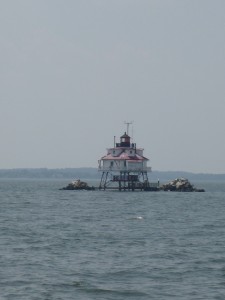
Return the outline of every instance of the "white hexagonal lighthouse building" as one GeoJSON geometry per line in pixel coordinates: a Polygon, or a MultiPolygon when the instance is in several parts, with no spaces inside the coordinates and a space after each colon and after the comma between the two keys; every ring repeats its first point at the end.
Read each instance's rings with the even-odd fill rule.
{"type": "Polygon", "coordinates": [[[149,160],[143,154],[143,148],[138,148],[135,143],[131,143],[131,138],[126,131],[120,138],[120,142],[116,144],[114,136],[114,147],[107,149],[107,154],[98,161],[99,165],[98,170],[102,173],[99,188],[104,190],[110,188],[115,188],[120,190],[150,190],[150,185],[148,179],[148,173],[152,169],[146,165],[149,160]]]}

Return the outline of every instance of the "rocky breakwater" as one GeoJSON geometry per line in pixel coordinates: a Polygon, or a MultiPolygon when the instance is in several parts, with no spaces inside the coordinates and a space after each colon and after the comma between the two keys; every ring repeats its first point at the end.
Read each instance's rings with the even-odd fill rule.
{"type": "Polygon", "coordinates": [[[74,181],[73,181],[67,185],[68,186],[62,188],[61,190],[95,190],[95,187],[91,186],[88,186],[88,184],[86,182],[82,181],[79,179],[74,181]]]}
{"type": "Polygon", "coordinates": [[[203,189],[198,189],[193,186],[187,179],[181,178],[177,178],[161,186],[160,189],[164,191],[169,191],[186,192],[205,192],[205,190],[203,189]]]}

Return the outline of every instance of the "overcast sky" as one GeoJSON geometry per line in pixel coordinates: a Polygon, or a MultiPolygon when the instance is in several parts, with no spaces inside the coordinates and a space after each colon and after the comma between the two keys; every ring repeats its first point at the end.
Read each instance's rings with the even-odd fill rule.
{"type": "Polygon", "coordinates": [[[225,173],[225,0],[19,0],[0,0],[0,138],[1,142],[0,153],[1,160],[0,168],[34,168],[97,167],[97,160],[106,153],[106,148],[112,147],[114,135],[118,139],[126,129],[124,121],[133,121],[133,137],[138,146],[143,147],[153,169],[163,171],[183,171],[215,173],[225,173]]]}

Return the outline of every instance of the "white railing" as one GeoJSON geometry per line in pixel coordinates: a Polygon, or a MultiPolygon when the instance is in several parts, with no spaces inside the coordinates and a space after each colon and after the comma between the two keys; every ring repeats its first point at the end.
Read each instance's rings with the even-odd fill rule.
{"type": "Polygon", "coordinates": [[[151,172],[151,167],[122,167],[124,168],[114,166],[112,167],[105,167],[99,166],[98,171],[105,172],[151,172]]]}

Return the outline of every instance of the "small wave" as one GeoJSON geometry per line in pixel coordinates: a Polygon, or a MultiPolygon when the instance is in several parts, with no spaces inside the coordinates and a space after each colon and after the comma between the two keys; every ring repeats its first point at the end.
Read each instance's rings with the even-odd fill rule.
{"type": "Polygon", "coordinates": [[[132,220],[141,220],[145,219],[141,216],[135,216],[128,219],[132,220]]]}
{"type": "Polygon", "coordinates": [[[115,297],[121,296],[124,297],[128,297],[128,296],[133,298],[136,297],[140,297],[147,296],[147,294],[145,292],[133,290],[127,290],[117,289],[119,290],[103,288],[98,287],[94,287],[92,288],[88,288],[84,290],[83,291],[88,294],[92,294],[94,296],[101,295],[110,296],[108,295],[115,297]]]}
{"type": "Polygon", "coordinates": [[[128,297],[126,296],[139,297],[145,296],[147,295],[145,292],[134,289],[130,290],[128,290],[119,286],[115,289],[116,288],[108,287],[107,285],[103,286],[105,285],[91,284],[90,282],[77,280],[72,283],[73,286],[79,290],[82,291],[87,294],[98,295],[108,295],[115,296],[115,297],[119,296],[128,297]]]}

